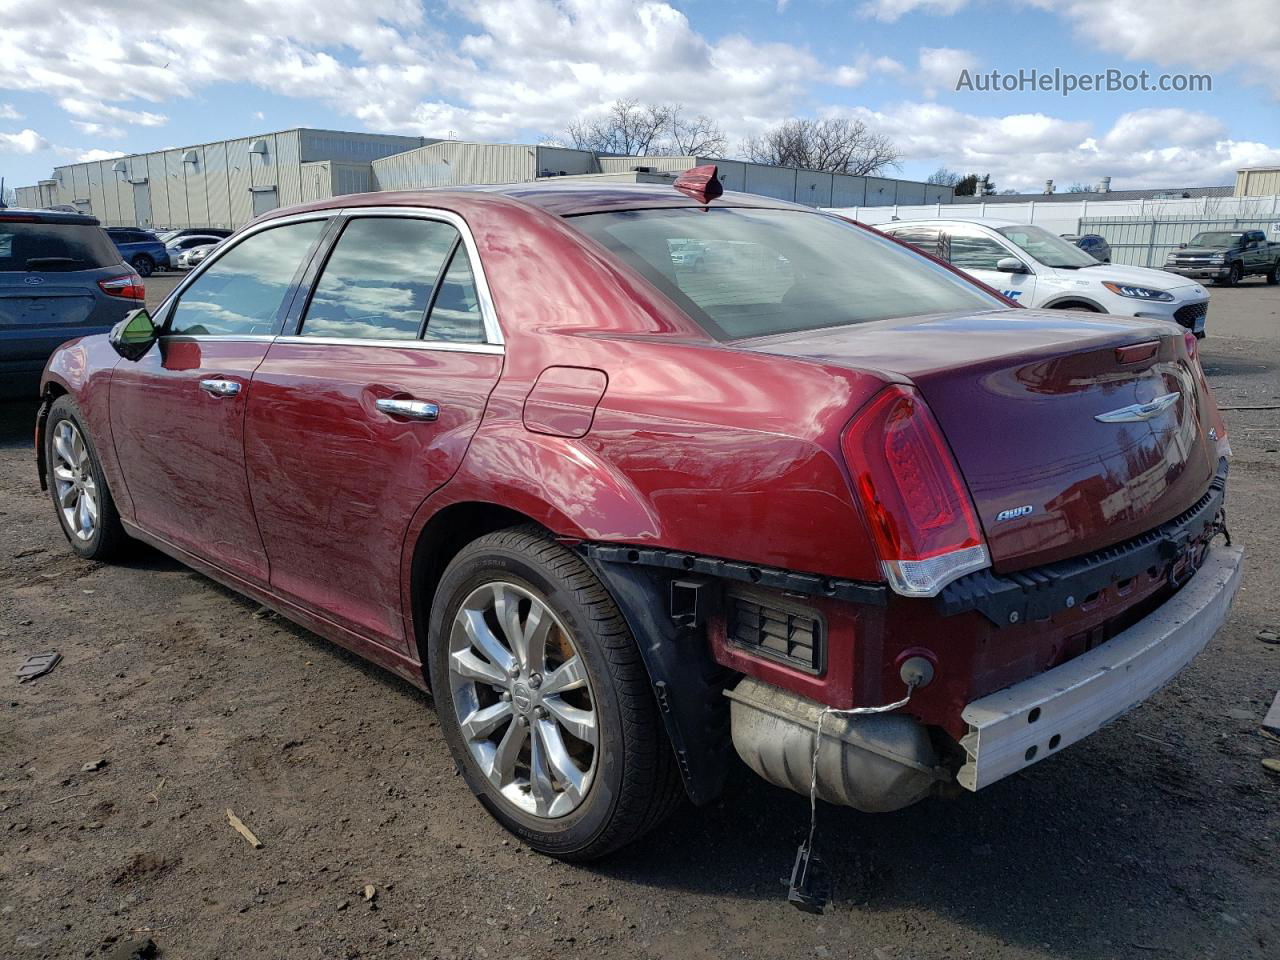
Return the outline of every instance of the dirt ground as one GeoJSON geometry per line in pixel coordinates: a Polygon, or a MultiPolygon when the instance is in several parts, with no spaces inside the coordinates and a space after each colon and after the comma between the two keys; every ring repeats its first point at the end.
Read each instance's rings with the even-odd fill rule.
{"type": "MultiPolygon", "coordinates": [[[[801,914],[786,904],[783,882],[807,822],[807,801],[738,771],[721,802],[705,810],[684,809],[645,843],[591,867],[567,866],[533,854],[489,821],[454,772],[428,696],[157,554],[144,551],[125,567],[81,562],[67,549],[31,461],[33,402],[0,407],[0,958],[108,956],[130,939],[151,937],[165,958],[247,958],[848,957],[887,960],[938,958],[1274,958],[1280,955],[1280,781],[1259,764],[1280,751],[1257,727],[1280,683],[1280,648],[1257,640],[1259,630],[1280,627],[1280,410],[1227,412],[1235,456],[1229,498],[1231,531],[1249,552],[1244,586],[1226,627],[1185,674],[1146,705],[1084,743],[980,793],[878,816],[820,807],[820,841],[837,877],[836,902],[824,917],[801,914]],[[19,686],[12,674],[25,655],[48,649],[66,658],[50,675],[19,686]],[[256,850],[227,825],[229,807],[262,839],[256,850]]],[[[1203,356],[1221,404],[1236,407],[1280,404],[1280,289],[1253,283],[1214,292],[1203,356]]]]}

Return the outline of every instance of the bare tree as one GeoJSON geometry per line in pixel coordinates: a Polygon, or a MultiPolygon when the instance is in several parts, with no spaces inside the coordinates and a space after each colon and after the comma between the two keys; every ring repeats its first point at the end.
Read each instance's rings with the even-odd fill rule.
{"type": "Polygon", "coordinates": [[[719,156],[724,153],[727,141],[724,134],[712,119],[701,114],[691,119],[685,117],[681,104],[642,104],[633,99],[618,99],[604,117],[596,119],[579,118],[571,122],[566,129],[566,139],[573,147],[602,153],[626,155],[652,155],[668,153],[697,156],[719,156]]]}
{"type": "Polygon", "coordinates": [[[961,175],[942,167],[940,167],[933,173],[928,176],[926,182],[930,184],[954,187],[961,179],[961,175]]]}
{"type": "Polygon", "coordinates": [[[831,118],[820,120],[796,118],[786,121],[761,136],[749,138],[743,143],[742,152],[750,161],[773,165],[788,166],[855,175],[869,175],[900,165],[901,153],[887,136],[871,130],[862,121],[843,118],[831,118]]]}
{"type": "Polygon", "coordinates": [[[1073,194],[1078,193],[1087,193],[1094,192],[1094,188],[1088,184],[1080,182],[1074,182],[1068,187],[1066,192],[1073,194]]]}

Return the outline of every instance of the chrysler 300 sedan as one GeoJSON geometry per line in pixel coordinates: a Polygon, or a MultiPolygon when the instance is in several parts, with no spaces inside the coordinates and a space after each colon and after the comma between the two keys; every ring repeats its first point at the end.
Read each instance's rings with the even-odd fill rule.
{"type": "Polygon", "coordinates": [[[100,561],[141,540],[432,691],[446,739],[466,783],[493,816],[536,849],[571,860],[600,856],[652,829],[684,795],[701,804],[714,799],[736,754],[770,782],[819,796],[868,811],[892,811],[955,784],[973,791],[1058,753],[1157,690],[1198,653],[1223,621],[1240,578],[1241,551],[1222,543],[1228,440],[1189,334],[1165,321],[1022,309],[946,264],[849,220],[758,196],[722,194],[714,170],[699,168],[670,186],[517,185],[497,189],[351,195],[268,214],[227,240],[154,311],[62,347],[47,366],[37,427],[38,466],[72,550],[100,561]]]}

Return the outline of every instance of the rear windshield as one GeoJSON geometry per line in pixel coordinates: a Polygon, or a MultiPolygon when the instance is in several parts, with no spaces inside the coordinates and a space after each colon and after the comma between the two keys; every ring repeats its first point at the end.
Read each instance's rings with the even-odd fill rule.
{"type": "Polygon", "coordinates": [[[1243,238],[1243,233],[1219,232],[1205,232],[1196,235],[1191,242],[1191,246],[1200,247],[1207,247],[1228,248],[1239,244],[1243,238]]]}
{"type": "Polygon", "coordinates": [[[104,230],[98,226],[79,224],[0,222],[0,272],[62,272],[84,270],[117,265],[122,262],[120,254],[104,230]]]}
{"type": "Polygon", "coordinates": [[[999,309],[1008,306],[946,269],[886,239],[834,217],[802,211],[680,208],[591,214],[572,218],[573,225],[604,245],[670,297],[713,336],[724,340],[753,337],[932,313],[999,309]]]}

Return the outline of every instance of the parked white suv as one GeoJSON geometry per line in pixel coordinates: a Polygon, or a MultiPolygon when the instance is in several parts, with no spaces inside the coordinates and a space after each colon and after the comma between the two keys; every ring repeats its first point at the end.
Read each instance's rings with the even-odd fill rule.
{"type": "Polygon", "coordinates": [[[932,220],[892,221],[876,228],[946,261],[1025,306],[1035,308],[1073,309],[1174,321],[1203,338],[1209,298],[1208,290],[1194,281],[1159,270],[1100,262],[1078,247],[1037,226],[996,219],[968,220],[932,220]]]}

